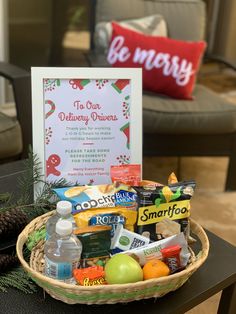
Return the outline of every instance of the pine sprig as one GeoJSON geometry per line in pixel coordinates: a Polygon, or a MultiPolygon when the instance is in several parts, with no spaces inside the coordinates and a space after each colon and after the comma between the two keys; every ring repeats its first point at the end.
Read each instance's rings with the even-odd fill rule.
{"type": "Polygon", "coordinates": [[[17,202],[18,205],[25,204],[27,204],[32,201],[33,197],[33,189],[34,185],[42,181],[41,168],[41,164],[37,156],[33,153],[31,147],[28,155],[28,159],[24,160],[23,165],[24,163],[24,171],[22,175],[18,177],[18,178],[17,182],[20,193],[20,197],[17,202]]]}
{"type": "Polygon", "coordinates": [[[29,276],[24,270],[21,266],[18,267],[13,269],[0,276],[0,291],[3,292],[7,292],[7,288],[11,287],[16,288],[21,291],[25,293],[32,293],[37,291],[37,287],[36,286],[30,278],[29,276]]]}
{"type": "MultiPolygon", "coordinates": [[[[20,196],[16,201],[11,193],[7,193],[0,195],[0,201],[2,206],[0,209],[0,213],[3,213],[14,208],[16,210],[21,209],[27,216],[29,221],[51,210],[55,209],[58,198],[53,191],[54,188],[57,188],[76,185],[62,179],[50,183],[42,181],[41,170],[41,164],[37,156],[30,149],[28,158],[24,163],[24,170],[18,178],[17,182],[18,192],[20,196]],[[34,186],[39,183],[43,186],[37,194],[35,201],[33,195],[34,186]]],[[[16,288],[26,293],[31,293],[36,291],[36,286],[21,266],[20,266],[0,275],[0,291],[4,292],[10,287],[16,288]]],[[[26,261],[30,254],[29,250],[25,247],[24,254],[26,261]]]]}
{"type": "Polygon", "coordinates": [[[0,203],[5,203],[9,201],[11,197],[11,193],[7,192],[5,193],[1,193],[0,196],[0,203]]]}
{"type": "Polygon", "coordinates": [[[53,182],[45,182],[42,178],[41,171],[42,167],[38,157],[33,152],[31,148],[29,149],[28,159],[24,161],[24,170],[17,180],[17,185],[20,197],[14,201],[12,196],[10,193],[0,194],[0,202],[3,201],[5,206],[0,207],[0,212],[4,212],[13,208],[20,208],[28,215],[30,220],[51,210],[55,209],[56,203],[59,200],[56,195],[53,191],[54,188],[64,187],[76,185],[63,179],[58,180],[53,182]],[[34,200],[33,195],[34,186],[38,184],[41,183],[42,187],[37,193],[35,202],[34,200]]]}
{"type": "MultiPolygon", "coordinates": [[[[13,197],[9,193],[2,195],[2,201],[4,201],[4,206],[0,207],[0,212],[5,212],[13,208],[23,210],[27,215],[30,220],[45,213],[54,209],[58,200],[52,189],[58,187],[62,187],[74,185],[72,183],[68,182],[64,179],[59,180],[51,183],[46,182],[42,180],[41,169],[41,164],[37,156],[30,150],[28,155],[28,159],[24,161],[24,170],[17,180],[18,193],[20,196],[17,200],[13,200],[13,197]],[[39,183],[42,183],[42,189],[37,193],[35,202],[33,199],[33,192],[34,186],[39,183]]],[[[1,194],[0,196],[0,202],[1,200],[1,194]]]]}
{"type": "Polygon", "coordinates": [[[71,186],[71,183],[67,182],[66,180],[62,178],[62,179],[52,182],[45,182],[43,186],[36,196],[36,202],[39,203],[40,203],[46,200],[49,201],[52,199],[52,202],[55,198],[55,194],[53,191],[54,188],[58,188],[62,187],[71,186]]]}

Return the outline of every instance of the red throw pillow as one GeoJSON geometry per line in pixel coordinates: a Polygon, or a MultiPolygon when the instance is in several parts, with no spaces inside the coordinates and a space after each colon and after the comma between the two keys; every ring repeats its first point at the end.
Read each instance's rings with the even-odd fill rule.
{"type": "Polygon", "coordinates": [[[192,99],[192,93],[197,73],[206,45],[205,41],[192,42],[188,41],[176,40],[164,37],[157,37],[145,35],[125,28],[114,22],[112,24],[113,29],[112,36],[107,57],[108,62],[115,67],[142,67],[143,71],[143,89],[167,95],[177,99],[192,99]]]}

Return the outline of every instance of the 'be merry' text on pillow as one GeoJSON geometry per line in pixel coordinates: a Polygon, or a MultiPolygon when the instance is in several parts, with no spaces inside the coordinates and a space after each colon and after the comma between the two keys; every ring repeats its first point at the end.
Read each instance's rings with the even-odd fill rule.
{"type": "Polygon", "coordinates": [[[183,99],[192,99],[192,93],[198,68],[206,45],[204,41],[196,42],[189,42],[160,37],[152,37],[128,30],[115,23],[112,23],[113,29],[113,33],[107,57],[108,62],[115,67],[142,67],[143,71],[143,88],[151,91],[168,95],[174,98],[183,99]]]}

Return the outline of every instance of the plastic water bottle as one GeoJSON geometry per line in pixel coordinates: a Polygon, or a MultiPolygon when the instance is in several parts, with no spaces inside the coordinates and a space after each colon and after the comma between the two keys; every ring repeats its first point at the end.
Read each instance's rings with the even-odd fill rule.
{"type": "Polygon", "coordinates": [[[79,267],[79,265],[82,249],[82,245],[80,241],[76,236],[72,234],[72,222],[65,220],[59,220],[56,224],[56,231],[45,243],[44,251],[45,257],[45,275],[51,278],[63,281],[71,284],[75,283],[73,276],[73,270],[79,267]]]}
{"type": "Polygon", "coordinates": [[[70,221],[72,224],[73,231],[76,227],[77,228],[75,221],[72,214],[71,215],[72,210],[72,206],[71,202],[67,201],[60,201],[58,203],[57,202],[56,213],[48,219],[48,220],[46,224],[46,240],[52,235],[55,233],[55,227],[57,222],[62,219],[70,221]]]}

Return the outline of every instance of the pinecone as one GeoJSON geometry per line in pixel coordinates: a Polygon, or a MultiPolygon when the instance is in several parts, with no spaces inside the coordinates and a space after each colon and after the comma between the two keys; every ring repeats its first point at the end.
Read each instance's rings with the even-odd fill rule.
{"type": "Polygon", "coordinates": [[[10,210],[0,214],[0,239],[7,238],[16,237],[23,229],[26,226],[27,222],[27,215],[20,209],[12,209],[10,210]]]}
{"type": "Polygon", "coordinates": [[[17,265],[19,262],[18,258],[16,256],[12,256],[7,254],[0,254],[0,273],[2,273],[17,265]]]}

